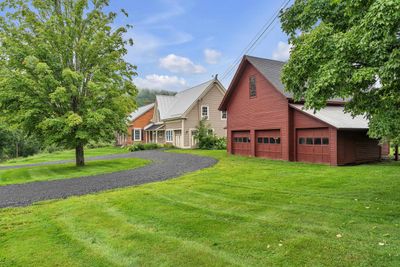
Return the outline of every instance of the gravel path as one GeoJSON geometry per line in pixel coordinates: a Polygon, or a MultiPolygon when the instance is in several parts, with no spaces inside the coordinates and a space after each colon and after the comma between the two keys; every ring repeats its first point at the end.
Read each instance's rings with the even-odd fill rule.
{"type": "MultiPolygon", "coordinates": [[[[111,189],[143,184],[156,181],[160,181],[180,176],[185,173],[194,171],[214,165],[217,161],[216,159],[187,154],[167,153],[160,151],[154,150],[152,151],[142,151],[133,153],[94,157],[89,160],[100,159],[131,158],[139,158],[151,160],[153,162],[143,167],[131,170],[99,175],[68,179],[49,181],[42,181],[23,184],[0,186],[0,208],[22,206],[27,206],[39,201],[55,199],[61,199],[73,196],[83,195],[111,189]]],[[[0,167],[0,169],[20,168],[22,167],[66,163],[72,161],[59,161],[52,162],[15,166],[0,167]]]]}

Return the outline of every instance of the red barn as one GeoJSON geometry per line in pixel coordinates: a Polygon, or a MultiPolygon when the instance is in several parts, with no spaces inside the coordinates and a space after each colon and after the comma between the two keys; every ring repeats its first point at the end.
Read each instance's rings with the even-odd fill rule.
{"type": "Polygon", "coordinates": [[[291,94],[285,91],[280,78],[284,62],[248,56],[244,56],[238,69],[220,106],[220,111],[227,111],[228,153],[250,156],[296,161],[323,163],[334,165],[341,165],[375,161],[381,159],[382,149],[377,140],[367,137],[368,121],[361,116],[354,118],[343,110],[344,101],[340,99],[335,99],[328,102],[327,107],[315,113],[313,111],[304,109],[302,103],[295,103],[291,94]]]}

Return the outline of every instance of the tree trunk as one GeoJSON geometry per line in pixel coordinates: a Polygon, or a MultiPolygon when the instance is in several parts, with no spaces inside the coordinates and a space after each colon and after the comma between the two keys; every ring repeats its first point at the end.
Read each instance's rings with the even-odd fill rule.
{"type": "Polygon", "coordinates": [[[76,166],[85,166],[84,152],[84,148],[83,145],[79,144],[78,144],[75,149],[76,161],[76,166]]]}
{"type": "Polygon", "coordinates": [[[399,145],[395,145],[395,150],[394,155],[395,161],[398,161],[399,159],[399,145]]]}
{"type": "Polygon", "coordinates": [[[16,148],[15,155],[16,153],[15,157],[18,158],[19,156],[19,145],[17,140],[16,144],[16,148]]]}

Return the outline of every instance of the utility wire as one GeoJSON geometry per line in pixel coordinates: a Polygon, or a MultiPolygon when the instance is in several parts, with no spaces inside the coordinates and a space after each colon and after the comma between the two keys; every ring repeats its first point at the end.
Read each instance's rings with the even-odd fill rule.
{"type": "Polygon", "coordinates": [[[222,76],[222,80],[226,79],[230,74],[232,71],[236,69],[237,65],[241,62],[242,58],[244,55],[249,53],[255,49],[260,43],[260,41],[264,40],[266,36],[270,33],[273,28],[270,27],[275,23],[277,18],[278,18],[280,11],[285,8],[289,3],[292,0],[287,0],[274,14],[263,26],[257,33],[250,42],[244,49],[239,56],[228,69],[224,72],[222,76]]]}

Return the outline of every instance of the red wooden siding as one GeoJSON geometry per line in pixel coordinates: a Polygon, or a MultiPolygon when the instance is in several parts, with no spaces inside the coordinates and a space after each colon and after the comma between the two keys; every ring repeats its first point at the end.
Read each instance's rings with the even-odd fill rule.
{"type": "MultiPolygon", "coordinates": [[[[240,79],[233,89],[232,95],[227,107],[228,115],[227,125],[228,129],[228,138],[232,140],[232,132],[240,130],[249,130],[251,139],[250,147],[252,156],[256,155],[255,135],[257,130],[274,130],[279,129],[281,134],[281,147],[282,159],[289,160],[288,133],[288,103],[286,98],[274,88],[270,82],[261,75],[251,64],[247,64],[243,71],[240,79]],[[249,79],[252,75],[256,78],[256,86],[257,94],[255,98],[250,98],[249,93],[249,79]]],[[[228,142],[228,151],[232,152],[231,142],[228,142]]]]}
{"type": "Polygon", "coordinates": [[[367,136],[367,131],[338,131],[338,164],[342,165],[354,163],[360,163],[378,160],[381,158],[381,147],[379,144],[378,140],[372,139],[367,136]]]}
{"type": "Polygon", "coordinates": [[[133,143],[134,142],[132,138],[132,132],[134,128],[138,128],[142,129],[142,142],[147,142],[146,138],[146,134],[144,132],[144,127],[148,125],[150,122],[153,116],[154,111],[154,107],[142,115],[132,122],[128,128],[128,134],[127,143],[128,145],[133,143]]]}
{"type": "Polygon", "coordinates": [[[248,156],[251,155],[251,142],[250,131],[233,131],[232,134],[231,144],[232,146],[232,154],[248,156]]]}
{"type": "Polygon", "coordinates": [[[330,148],[330,137],[329,128],[313,128],[309,129],[297,129],[297,155],[296,157],[297,161],[309,162],[320,163],[330,163],[330,157],[331,153],[330,148]],[[307,141],[311,141],[310,143],[307,141]]]}

